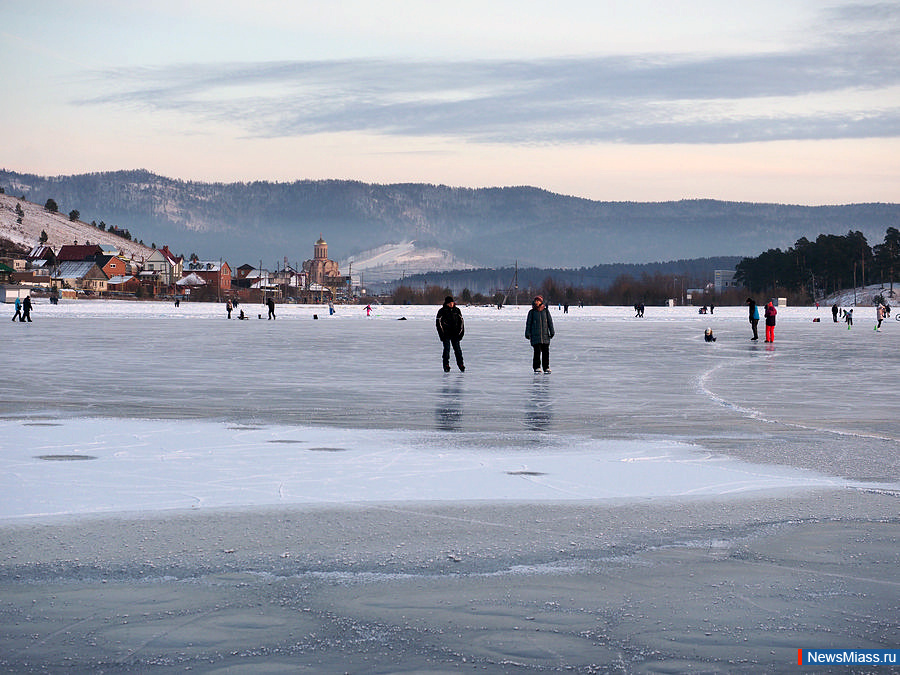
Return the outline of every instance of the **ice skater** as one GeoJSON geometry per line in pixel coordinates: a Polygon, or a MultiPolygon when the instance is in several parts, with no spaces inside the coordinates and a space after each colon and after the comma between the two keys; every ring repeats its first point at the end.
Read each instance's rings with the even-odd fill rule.
{"type": "Polygon", "coordinates": [[[852,328],[853,322],[853,309],[851,308],[844,312],[844,319],[847,324],[848,331],[852,328]]]}
{"type": "Polygon", "coordinates": [[[459,370],[464,373],[465,367],[460,342],[464,335],[464,321],[460,310],[456,305],[452,296],[447,296],[442,307],[438,311],[436,317],[436,329],[439,337],[443,344],[442,360],[444,372],[450,372],[449,354],[452,347],[459,370]]]}
{"type": "Polygon", "coordinates": [[[542,296],[538,295],[533,300],[532,307],[529,311],[526,320],[525,336],[530,342],[533,348],[533,369],[535,373],[540,373],[542,367],[544,373],[549,374],[551,371],[549,365],[549,344],[555,333],[552,318],[548,309],[544,304],[542,296]]]}
{"type": "Polygon", "coordinates": [[[758,339],[758,325],[760,318],[758,308],[756,302],[752,298],[748,297],[746,301],[749,311],[749,321],[751,325],[753,336],[750,340],[757,341],[758,339]]]}
{"type": "Polygon", "coordinates": [[[18,295],[15,300],[15,312],[12,320],[14,323],[17,319],[21,320],[22,303],[18,295]]]}
{"type": "Polygon", "coordinates": [[[26,295],[26,296],[22,303],[22,314],[20,318],[20,322],[33,322],[30,315],[32,307],[32,303],[30,295],[26,295]]]}
{"type": "Polygon", "coordinates": [[[765,342],[769,343],[774,342],[774,330],[776,323],[777,310],[774,306],[773,302],[769,301],[766,306],[764,311],[765,317],[765,329],[766,337],[765,342]]]}
{"type": "Polygon", "coordinates": [[[229,298],[226,302],[226,306],[227,318],[231,320],[231,315],[233,310],[233,306],[232,302],[229,298]]]}
{"type": "Polygon", "coordinates": [[[833,304],[831,308],[832,315],[834,323],[838,323],[838,320],[839,308],[837,304],[833,304]]]}
{"type": "Polygon", "coordinates": [[[273,297],[269,297],[266,302],[268,309],[268,320],[272,320],[276,318],[275,311],[275,302],[273,297]]]}
{"type": "Polygon", "coordinates": [[[706,342],[715,342],[716,338],[711,328],[707,328],[704,334],[704,338],[706,342]]]}
{"type": "Polygon", "coordinates": [[[876,308],[876,317],[877,323],[875,327],[875,331],[879,331],[882,323],[885,317],[885,309],[884,305],[879,303],[876,308]]]}

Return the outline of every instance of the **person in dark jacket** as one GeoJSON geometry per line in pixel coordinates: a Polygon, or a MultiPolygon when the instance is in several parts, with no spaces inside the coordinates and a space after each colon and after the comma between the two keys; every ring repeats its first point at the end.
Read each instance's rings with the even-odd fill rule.
{"type": "Polygon", "coordinates": [[[19,322],[31,322],[32,320],[30,315],[32,307],[32,302],[29,294],[24,299],[22,303],[22,315],[19,322]]]}
{"type": "Polygon", "coordinates": [[[748,297],[746,303],[749,309],[749,322],[750,322],[753,334],[752,341],[758,340],[758,325],[760,317],[756,302],[752,298],[748,297]]]}
{"type": "Polygon", "coordinates": [[[275,311],[275,302],[273,297],[269,297],[266,302],[268,309],[268,320],[272,320],[276,318],[275,311]]]}
{"type": "Polygon", "coordinates": [[[465,372],[465,367],[460,342],[464,335],[464,321],[460,310],[456,305],[452,296],[447,296],[442,307],[438,311],[436,317],[436,327],[438,335],[443,344],[442,360],[444,372],[451,371],[449,360],[451,346],[460,372],[465,372]]]}
{"type": "Polygon", "coordinates": [[[777,311],[772,302],[770,301],[766,306],[764,311],[766,322],[766,337],[765,342],[774,342],[774,328],[776,324],[776,319],[777,311]]]}
{"type": "Polygon", "coordinates": [[[528,313],[526,320],[525,336],[530,342],[533,348],[533,368],[535,373],[539,373],[542,367],[544,373],[550,374],[549,359],[549,344],[555,333],[552,318],[541,296],[539,295],[534,298],[532,306],[528,313]]]}

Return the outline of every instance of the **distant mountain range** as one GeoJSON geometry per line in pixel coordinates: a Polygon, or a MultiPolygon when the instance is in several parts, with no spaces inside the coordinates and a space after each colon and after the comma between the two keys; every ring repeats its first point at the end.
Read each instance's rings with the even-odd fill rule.
{"type": "Polygon", "coordinates": [[[790,246],[800,237],[814,238],[821,233],[841,234],[860,229],[872,243],[882,242],[886,228],[900,223],[900,204],[859,204],[818,207],[697,200],[654,203],[592,201],[527,187],[469,189],[425,184],[378,184],[333,180],[291,182],[207,183],[171,179],[141,170],[49,177],[0,170],[0,186],[8,193],[40,204],[54,198],[62,214],[77,209],[81,219],[129,230],[135,239],[206,259],[227,259],[232,266],[245,264],[281,265],[285,257],[293,265],[312,257],[313,244],[320,235],[329,243],[329,256],[339,261],[385,245],[415,241],[417,247],[446,251],[434,259],[478,267],[506,267],[514,263],[542,268],[578,268],[618,262],[637,263],[720,256],[754,256],[769,248],[790,246]]]}

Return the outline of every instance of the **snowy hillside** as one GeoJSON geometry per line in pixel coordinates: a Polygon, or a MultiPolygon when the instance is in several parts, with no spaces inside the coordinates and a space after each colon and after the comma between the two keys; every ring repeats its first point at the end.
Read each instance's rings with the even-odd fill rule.
{"type": "Polygon", "coordinates": [[[449,251],[432,247],[418,247],[415,241],[406,241],[398,244],[389,244],[357,254],[339,262],[340,269],[346,274],[350,274],[368,284],[384,282],[402,278],[409,275],[467,269],[474,269],[475,266],[456,258],[449,251]]]}
{"type": "Polygon", "coordinates": [[[41,231],[46,232],[48,236],[47,245],[57,250],[63,245],[76,244],[103,244],[116,248],[124,257],[142,262],[152,252],[151,248],[98,229],[90,224],[79,221],[70,221],[67,215],[60,213],[51,213],[42,206],[23,200],[8,194],[0,194],[0,237],[30,249],[40,243],[41,231]],[[19,204],[24,212],[21,225],[17,222],[16,205],[19,204]]]}
{"type": "Polygon", "coordinates": [[[823,306],[830,306],[835,303],[840,307],[874,307],[874,297],[881,295],[891,307],[900,307],[900,285],[895,285],[893,290],[888,286],[877,284],[855,289],[844,290],[830,296],[819,303],[823,306]]]}

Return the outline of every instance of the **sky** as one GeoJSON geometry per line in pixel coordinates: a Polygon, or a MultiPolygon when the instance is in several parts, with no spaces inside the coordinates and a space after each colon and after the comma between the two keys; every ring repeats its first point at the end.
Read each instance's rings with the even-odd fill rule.
{"type": "Polygon", "coordinates": [[[182,180],[217,181],[352,179],[378,183],[421,182],[467,187],[531,185],[566,194],[601,200],[646,201],[699,198],[802,204],[900,202],[900,2],[793,0],[680,0],[453,1],[436,4],[419,0],[346,1],[112,0],[0,0],[0,60],[3,64],[4,102],[0,109],[0,167],[43,176],[142,168],[182,180]]]}

